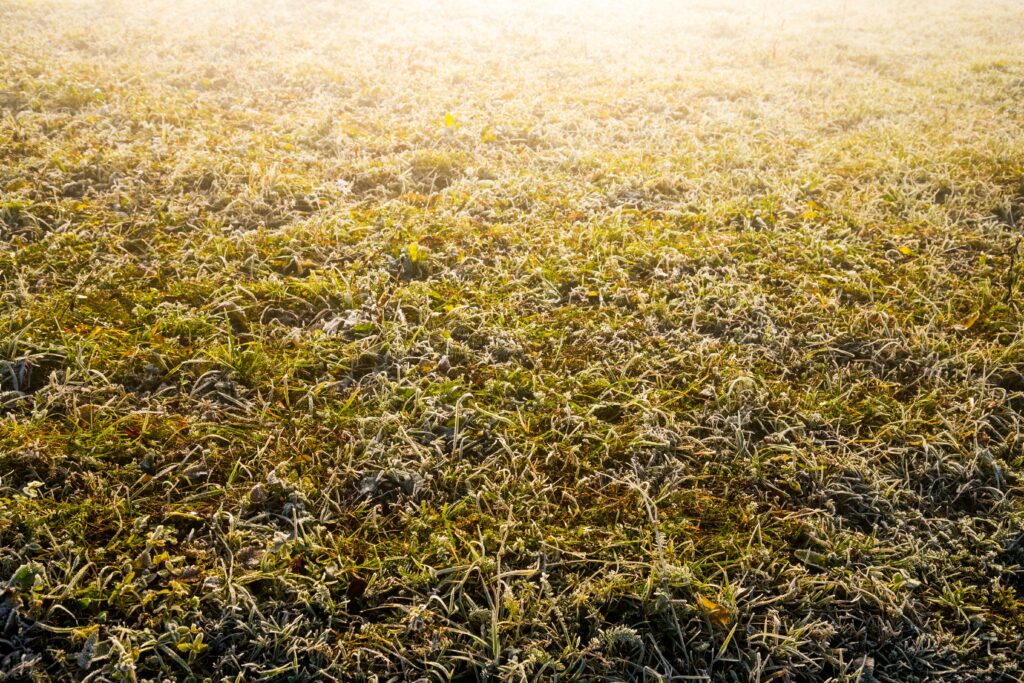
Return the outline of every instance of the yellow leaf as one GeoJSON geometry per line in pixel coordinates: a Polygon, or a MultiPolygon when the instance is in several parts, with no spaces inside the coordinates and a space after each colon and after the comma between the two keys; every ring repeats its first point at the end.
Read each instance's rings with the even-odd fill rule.
{"type": "Polygon", "coordinates": [[[905,256],[911,256],[915,254],[914,250],[910,247],[906,245],[903,245],[898,248],[898,250],[901,254],[905,256]]]}
{"type": "Polygon", "coordinates": [[[420,246],[415,242],[410,242],[407,248],[407,252],[410,262],[415,263],[419,261],[420,257],[420,246]]]}
{"type": "Polygon", "coordinates": [[[972,314],[959,324],[955,325],[954,328],[959,331],[964,331],[968,330],[976,323],[980,316],[980,311],[979,311],[972,314]]]}
{"type": "Polygon", "coordinates": [[[451,130],[454,130],[456,123],[454,117],[450,112],[444,116],[444,123],[445,127],[451,130]]]}
{"type": "Polygon", "coordinates": [[[712,623],[722,627],[726,627],[732,623],[732,616],[728,608],[718,604],[702,596],[698,595],[697,602],[699,606],[705,613],[712,623]]]}

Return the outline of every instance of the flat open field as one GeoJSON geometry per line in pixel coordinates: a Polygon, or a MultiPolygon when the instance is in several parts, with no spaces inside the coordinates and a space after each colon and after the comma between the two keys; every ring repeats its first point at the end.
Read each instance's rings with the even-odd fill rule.
{"type": "Polygon", "coordinates": [[[1024,3],[1015,1],[464,2],[0,0],[0,681],[878,681],[1024,681],[1024,3]]]}

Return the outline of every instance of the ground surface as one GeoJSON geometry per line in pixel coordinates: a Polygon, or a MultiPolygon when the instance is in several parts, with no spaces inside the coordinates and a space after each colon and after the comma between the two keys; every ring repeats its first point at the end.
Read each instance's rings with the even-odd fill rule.
{"type": "Polygon", "coordinates": [[[1013,257],[1024,214],[1024,10],[1018,2],[818,3],[524,4],[514,13],[484,4],[83,3],[0,0],[0,670],[12,680],[407,680],[996,680],[1021,680],[1023,654],[1024,255],[1013,257]]]}

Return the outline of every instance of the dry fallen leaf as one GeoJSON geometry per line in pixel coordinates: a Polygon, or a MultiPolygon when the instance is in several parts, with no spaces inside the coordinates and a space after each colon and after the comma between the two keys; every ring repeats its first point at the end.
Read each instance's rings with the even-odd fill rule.
{"type": "Polygon", "coordinates": [[[968,330],[976,323],[980,316],[980,311],[974,313],[969,316],[959,324],[954,325],[954,329],[960,331],[964,331],[968,330]]]}
{"type": "Polygon", "coordinates": [[[698,595],[697,600],[698,605],[713,623],[721,627],[728,627],[732,622],[732,616],[728,608],[718,604],[702,596],[698,595]]]}

